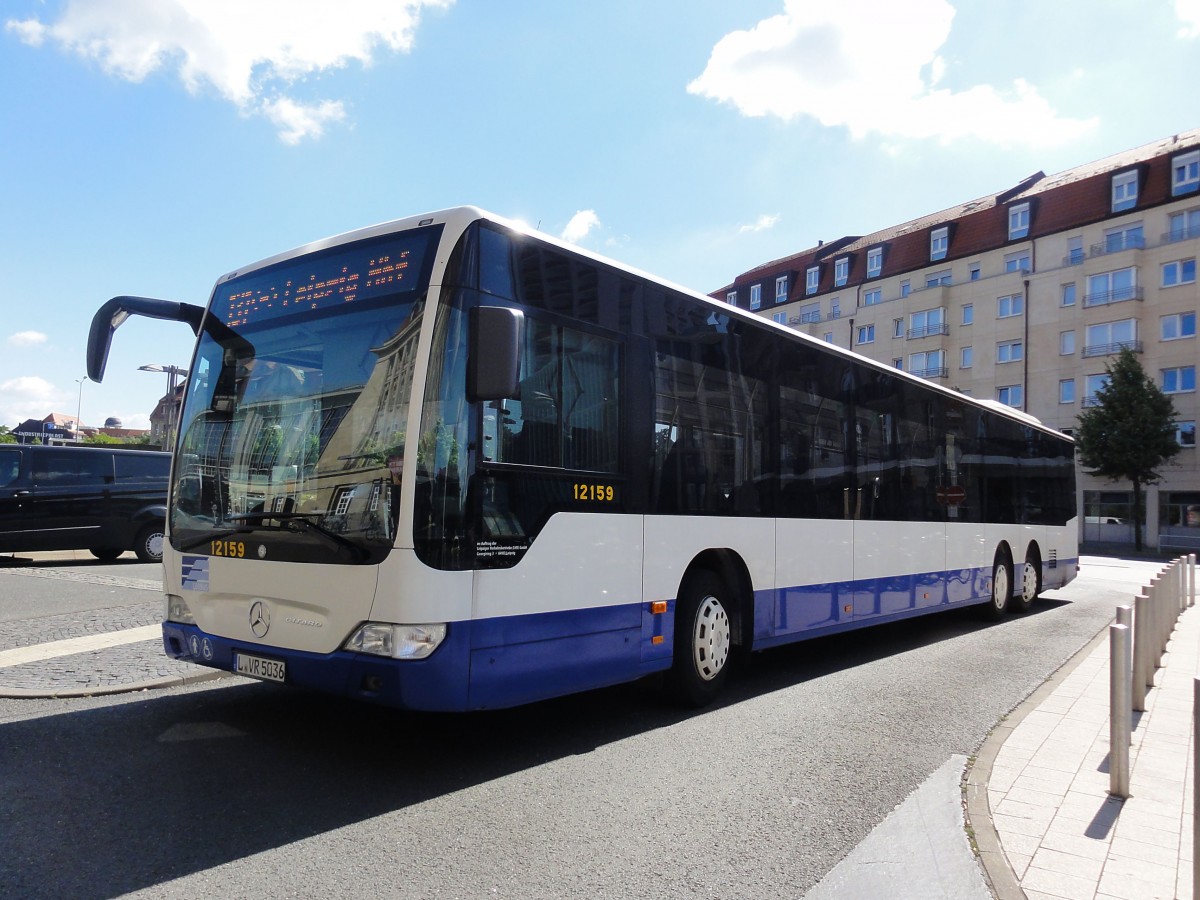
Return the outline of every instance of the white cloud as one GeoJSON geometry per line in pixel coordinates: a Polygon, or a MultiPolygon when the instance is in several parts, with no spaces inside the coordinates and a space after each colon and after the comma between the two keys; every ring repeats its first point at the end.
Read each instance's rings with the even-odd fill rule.
{"type": "Polygon", "coordinates": [[[62,410],[54,408],[67,400],[66,394],[44,379],[37,376],[20,376],[0,383],[0,423],[13,427],[28,418],[42,419],[53,412],[62,410]]]}
{"type": "Polygon", "coordinates": [[[781,217],[777,214],[773,215],[761,214],[753,224],[746,224],[739,227],[739,234],[754,233],[771,229],[779,222],[781,217]]]}
{"type": "Polygon", "coordinates": [[[587,236],[592,229],[600,226],[600,221],[595,211],[591,209],[577,211],[560,235],[562,239],[571,243],[577,243],[587,236]]]}
{"type": "Polygon", "coordinates": [[[21,347],[33,346],[45,343],[48,338],[44,333],[33,331],[24,331],[10,335],[7,340],[10,345],[21,347]]]}
{"type": "Polygon", "coordinates": [[[845,0],[831,5],[801,0],[785,0],[785,13],[761,21],[750,30],[731,32],[716,43],[704,72],[688,85],[688,92],[734,105],[742,114],[750,117],[774,116],[787,121],[805,115],[828,127],[845,127],[856,140],[874,132],[887,139],[937,138],[946,141],[967,137],[1003,144],[1017,141],[1050,145],[1070,140],[1094,128],[1096,121],[1061,118],[1036,88],[1019,78],[1007,91],[983,84],[961,92],[937,87],[944,79],[946,63],[938,53],[949,35],[955,9],[945,0],[918,0],[882,4],[874,0],[845,0]]]}
{"type": "Polygon", "coordinates": [[[1175,0],[1175,10],[1181,24],[1178,33],[1180,37],[1187,39],[1200,37],[1200,0],[1175,0]]]}
{"type": "Polygon", "coordinates": [[[340,0],[337,4],[280,0],[70,0],[55,22],[45,23],[35,18],[8,21],[5,28],[33,47],[41,46],[48,38],[79,56],[96,61],[107,73],[138,83],[159,69],[173,69],[192,94],[209,87],[247,114],[262,114],[279,127],[282,140],[291,144],[321,134],[325,125],[345,119],[342,102],[330,99],[304,103],[285,92],[308,76],[343,68],[353,62],[369,67],[378,49],[403,53],[411,50],[422,9],[450,7],[455,0],[340,0]]]}

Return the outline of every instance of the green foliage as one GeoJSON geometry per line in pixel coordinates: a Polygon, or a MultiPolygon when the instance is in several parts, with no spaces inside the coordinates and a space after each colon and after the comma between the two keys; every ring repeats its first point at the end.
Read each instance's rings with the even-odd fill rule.
{"type": "Polygon", "coordinates": [[[117,438],[100,433],[96,433],[88,436],[82,439],[81,443],[93,445],[105,445],[122,444],[124,442],[117,438]]]}
{"type": "Polygon", "coordinates": [[[1125,480],[1133,485],[1135,517],[1135,542],[1138,549],[1142,546],[1141,513],[1141,487],[1159,481],[1159,468],[1181,450],[1176,439],[1176,413],[1171,399],[1160,390],[1146,374],[1133,352],[1123,348],[1115,361],[1105,368],[1110,380],[1096,395],[1098,404],[1085,410],[1079,417],[1076,438],[1080,461],[1093,474],[1115,482],[1125,480]]]}
{"type": "Polygon", "coordinates": [[[0,425],[0,443],[16,443],[17,441],[15,436],[11,434],[11,429],[7,426],[0,425]]]}

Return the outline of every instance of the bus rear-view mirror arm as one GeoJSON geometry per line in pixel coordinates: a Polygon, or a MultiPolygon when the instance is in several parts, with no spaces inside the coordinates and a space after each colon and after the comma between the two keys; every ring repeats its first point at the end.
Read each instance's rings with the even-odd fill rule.
{"type": "Polygon", "coordinates": [[[90,328],[87,352],[87,375],[92,381],[101,383],[105,370],[113,333],[131,315],[185,322],[192,328],[194,334],[198,334],[204,313],[204,307],[180,302],[133,296],[118,296],[107,301],[94,316],[90,328]]]}
{"type": "Polygon", "coordinates": [[[523,345],[524,315],[521,311],[503,307],[476,307],[469,311],[469,346],[467,380],[468,398],[473,401],[483,401],[519,398],[520,387],[521,349],[523,345]]]}

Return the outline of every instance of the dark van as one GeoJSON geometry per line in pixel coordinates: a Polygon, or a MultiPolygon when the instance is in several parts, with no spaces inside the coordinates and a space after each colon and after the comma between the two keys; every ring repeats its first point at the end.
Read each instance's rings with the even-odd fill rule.
{"type": "Polygon", "coordinates": [[[0,552],[85,549],[101,560],[112,560],[131,548],[143,562],[156,562],[162,559],[170,461],[170,453],[106,448],[0,444],[0,552]]]}

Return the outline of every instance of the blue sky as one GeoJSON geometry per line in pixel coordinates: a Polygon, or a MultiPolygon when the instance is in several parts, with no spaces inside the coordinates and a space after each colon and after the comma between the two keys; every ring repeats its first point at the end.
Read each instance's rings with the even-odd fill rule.
{"type": "Polygon", "coordinates": [[[59,412],[99,425],[110,415],[141,428],[167,382],[139,365],[188,363],[191,333],[182,325],[134,318],[118,332],[104,383],[81,383],[88,324],[95,309],[113,294],[139,294],[202,304],[219,274],[293,246],[369,224],[464,203],[477,204],[694,289],[711,292],[751,266],[848,234],[863,234],[1007,187],[1038,170],[1052,173],[1198,126],[1195,87],[1200,81],[1200,0],[838,0],[607,0],[603,3],[509,0],[3,0],[0,5],[0,254],[6,292],[0,311],[0,425],[59,412]]]}

